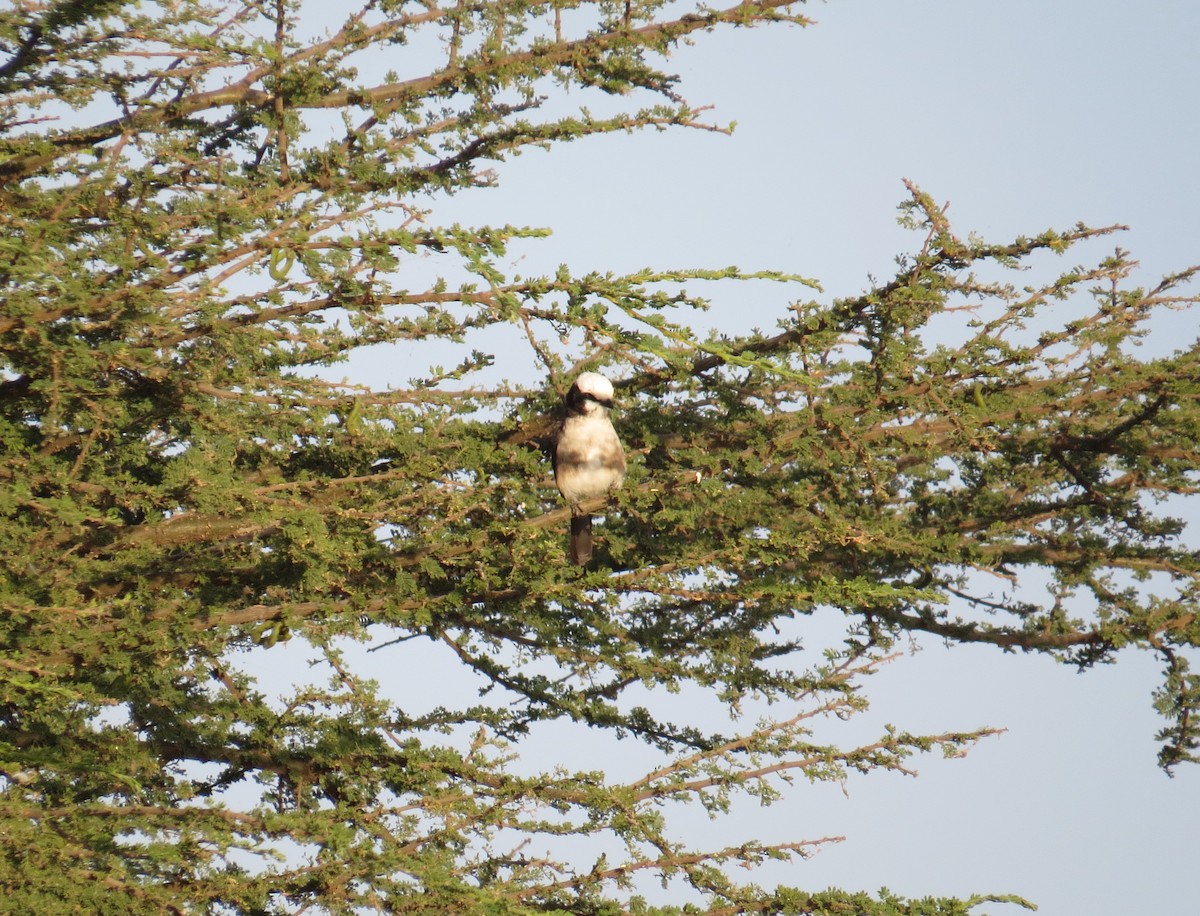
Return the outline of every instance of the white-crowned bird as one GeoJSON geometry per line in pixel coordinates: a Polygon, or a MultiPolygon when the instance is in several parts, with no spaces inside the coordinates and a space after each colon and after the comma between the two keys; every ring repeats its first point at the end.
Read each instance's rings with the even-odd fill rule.
{"type": "Polygon", "coordinates": [[[555,480],[558,488],[572,509],[570,548],[571,561],[578,565],[586,565],[592,557],[592,517],[578,508],[580,502],[611,492],[620,487],[625,477],[626,461],[622,445],[609,418],[614,392],[611,381],[595,372],[584,372],[576,380],[565,398],[565,415],[557,437],[553,458],[555,480]]]}

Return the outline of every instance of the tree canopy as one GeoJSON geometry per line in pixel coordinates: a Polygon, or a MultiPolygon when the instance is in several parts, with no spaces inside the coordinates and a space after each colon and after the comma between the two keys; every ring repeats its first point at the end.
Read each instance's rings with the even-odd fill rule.
{"type": "Polygon", "coordinates": [[[811,278],[722,267],[517,276],[504,265],[513,246],[544,244],[545,228],[441,224],[439,201],[501,180],[506,157],[598,134],[644,128],[728,130],[688,102],[666,66],[673,48],[729,27],[807,24],[794,2],[752,0],[724,8],[656,2],[361,0],[337,10],[298,2],[62,0],[0,11],[0,594],[1,888],[14,907],[29,912],[675,912],[635,897],[639,874],[659,875],[710,913],[962,913],[983,902],[742,884],[725,866],[805,855],[821,838],[697,848],[672,830],[670,812],[688,800],[719,816],[742,794],[770,803],[789,781],[899,768],[918,752],[961,753],[987,731],[919,735],[892,728],[868,743],[829,744],[824,727],[865,707],[863,681],[909,633],[1041,654],[1085,668],[1139,650],[1162,659],[1160,765],[1197,760],[1200,683],[1187,664],[1200,639],[1197,554],[1180,519],[1198,484],[1200,342],[1154,358],[1135,349],[1156,313],[1195,306],[1194,267],[1141,289],[1123,250],[1063,267],[1077,245],[1090,252],[1120,228],[1076,226],[996,243],[957,233],[933,198],[913,185],[900,213],[915,241],[890,278],[861,295],[827,301],[811,278]],[[567,509],[553,491],[546,454],[563,392],[584,368],[614,379],[630,474],[598,529],[596,562],[583,571],[565,562],[567,509]],[[383,658],[416,642],[446,650],[483,688],[469,705],[393,695],[355,668],[365,646],[383,658]],[[629,781],[520,758],[522,742],[550,722],[653,748],[661,764],[629,781]],[[694,314],[748,288],[779,300],[777,329],[701,334],[694,314]],[[274,697],[258,682],[288,644],[305,646],[328,681],[274,697]],[[685,721],[662,697],[693,689],[731,714],[769,700],[776,718],[685,721]],[[369,387],[338,364],[379,346],[396,353],[393,385],[369,387]],[[805,643],[816,613],[843,615],[845,636],[830,647],[805,643]]]}

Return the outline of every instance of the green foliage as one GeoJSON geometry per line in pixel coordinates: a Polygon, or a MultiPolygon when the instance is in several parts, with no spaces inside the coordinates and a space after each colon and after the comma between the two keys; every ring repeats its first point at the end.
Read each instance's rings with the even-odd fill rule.
{"type": "Polygon", "coordinates": [[[431,220],[440,196],[494,183],[491,164],[529,148],[640,127],[708,129],[659,65],[677,43],[728,25],[805,21],[779,0],[675,14],[662,3],[364,3],[327,37],[311,37],[298,3],[56,3],[0,13],[0,285],[0,722],[0,814],[8,840],[0,887],[21,911],[653,913],[684,912],[951,914],[1011,898],[905,901],[893,896],[738,885],[726,866],[800,857],[822,840],[695,849],[671,833],[672,806],[692,802],[719,817],[744,795],[768,805],[786,781],[906,768],[918,752],[960,753],[989,732],[916,735],[890,729],[874,741],[843,749],[817,735],[866,707],[860,684],[906,632],[1043,653],[1085,667],[1137,648],[1162,656],[1163,765],[1196,759],[1200,694],[1186,658],[1198,643],[1197,560],[1167,499],[1195,498],[1200,348],[1139,360],[1131,347],[1158,309],[1192,306],[1187,270],[1150,289],[1129,289],[1125,253],[1018,287],[1009,275],[1113,230],[1079,227],[998,245],[956,236],[933,201],[914,187],[901,218],[925,238],[889,281],[854,299],[791,303],[776,333],[703,338],[690,329],[692,313],[740,279],[774,280],[784,295],[813,285],[792,274],[705,270],[511,277],[501,267],[510,248],[546,235],[540,228],[439,226],[431,220]],[[561,393],[582,366],[617,378],[631,474],[604,523],[596,568],[580,571],[563,562],[566,511],[554,498],[544,453],[561,393]],[[521,744],[548,722],[648,743],[660,763],[638,779],[525,765],[521,744]],[[394,696],[356,671],[362,645],[397,654],[418,639],[485,685],[475,705],[394,696]],[[756,700],[777,703],[779,717],[722,733],[670,713],[662,694],[685,689],[735,715],[756,700]],[[407,360],[385,390],[334,379],[336,363],[383,343],[407,360]],[[656,909],[634,895],[641,872],[698,891],[703,904],[656,909]],[[330,675],[319,687],[296,675],[281,699],[258,680],[299,653],[330,675]],[[847,637],[824,655],[801,642],[812,614],[843,613],[847,637]],[[381,75],[400,45],[426,72],[381,75]],[[549,380],[502,377],[532,357],[549,380]],[[584,840],[587,861],[541,847],[584,840]]]}

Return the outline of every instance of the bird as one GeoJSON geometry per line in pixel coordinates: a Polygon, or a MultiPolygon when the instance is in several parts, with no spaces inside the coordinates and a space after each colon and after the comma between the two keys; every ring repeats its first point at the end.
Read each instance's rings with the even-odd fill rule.
{"type": "Polygon", "coordinates": [[[588,565],[592,556],[592,516],[579,510],[579,503],[611,492],[620,487],[625,477],[626,461],[623,447],[609,417],[613,405],[614,389],[609,379],[595,372],[584,372],[578,376],[565,397],[563,420],[557,435],[553,456],[554,477],[558,489],[571,508],[570,558],[578,566],[588,565]]]}

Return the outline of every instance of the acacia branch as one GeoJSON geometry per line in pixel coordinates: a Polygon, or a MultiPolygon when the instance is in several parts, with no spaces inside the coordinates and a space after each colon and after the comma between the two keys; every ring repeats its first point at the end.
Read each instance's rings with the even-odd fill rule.
{"type": "MultiPolygon", "coordinates": [[[[294,100],[293,108],[342,109],[351,107],[395,109],[415,101],[452,92],[455,88],[493,72],[511,72],[515,67],[543,72],[559,67],[568,66],[630,44],[660,52],[694,32],[711,30],[722,24],[745,24],[757,21],[784,20],[807,26],[812,20],[779,12],[796,4],[797,0],[751,0],[724,9],[686,14],[676,19],[618,31],[591,34],[585,37],[452,65],[426,76],[395,83],[330,92],[316,99],[294,100]]],[[[172,126],[204,112],[229,107],[255,111],[269,111],[275,104],[275,95],[254,85],[272,72],[274,65],[269,63],[249,70],[243,77],[221,88],[192,94],[153,108],[147,100],[136,112],[82,129],[67,131],[48,138],[54,152],[12,156],[0,162],[0,181],[18,181],[38,173],[64,155],[93,147],[127,132],[140,133],[172,126]]],[[[361,43],[448,16],[448,10],[436,8],[376,27],[378,33],[363,35],[356,43],[361,43]]],[[[294,65],[329,52],[341,41],[347,41],[344,30],[335,38],[291,55],[287,64],[294,65]]]]}

